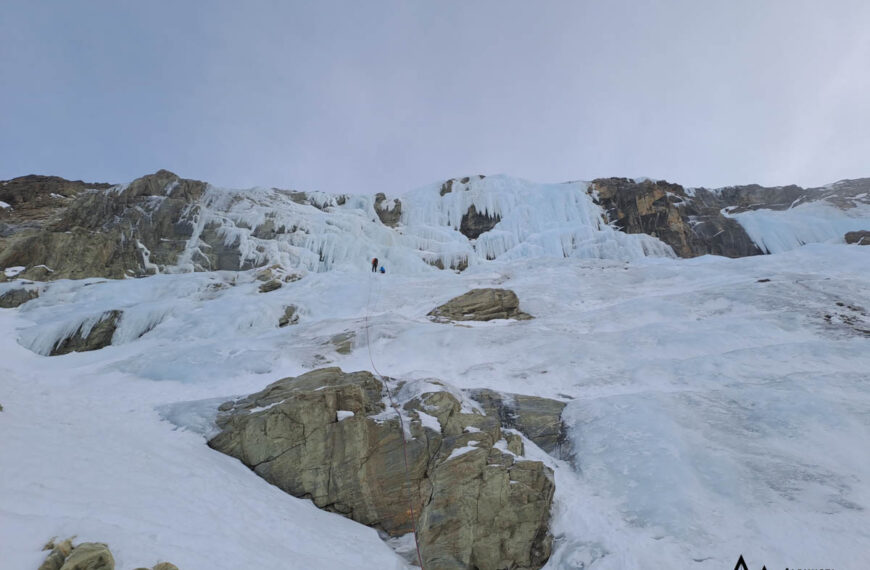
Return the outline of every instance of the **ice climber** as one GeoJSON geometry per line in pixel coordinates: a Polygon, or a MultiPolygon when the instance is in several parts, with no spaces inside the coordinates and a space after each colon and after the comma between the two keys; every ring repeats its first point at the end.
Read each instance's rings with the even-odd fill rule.
{"type": "Polygon", "coordinates": [[[385,269],[382,265],[380,268],[380,273],[383,274],[385,273],[385,269]]]}
{"type": "Polygon", "coordinates": [[[377,272],[378,268],[378,260],[375,256],[375,258],[373,258],[371,263],[372,265],[372,272],[377,272]]]}

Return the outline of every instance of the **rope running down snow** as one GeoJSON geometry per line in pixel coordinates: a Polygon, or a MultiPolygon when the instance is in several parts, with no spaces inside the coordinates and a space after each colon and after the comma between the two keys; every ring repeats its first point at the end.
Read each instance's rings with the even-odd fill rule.
{"type": "MultiPolygon", "coordinates": [[[[374,281],[378,280],[378,274],[373,272],[369,279],[368,295],[365,316],[366,341],[369,359],[374,372],[382,382],[386,390],[391,406],[397,413],[399,420],[402,437],[402,446],[410,515],[417,556],[421,570],[425,570],[420,549],[411,489],[411,482],[408,464],[407,441],[404,422],[402,414],[392,395],[392,391],[386,379],[379,371],[374,362],[371,345],[369,316],[371,312],[371,295],[374,281]]],[[[380,286],[378,286],[378,292],[375,302],[375,306],[380,298],[380,286]]]]}

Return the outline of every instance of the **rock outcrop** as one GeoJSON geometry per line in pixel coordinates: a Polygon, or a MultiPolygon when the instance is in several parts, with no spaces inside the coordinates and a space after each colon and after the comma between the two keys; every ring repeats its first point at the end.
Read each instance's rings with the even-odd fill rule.
{"type": "Polygon", "coordinates": [[[112,310],[104,313],[92,324],[82,324],[70,335],[59,341],[50,352],[50,356],[64,355],[73,352],[81,352],[97,350],[110,345],[119,321],[123,313],[119,310],[112,310]]]}
{"type": "Polygon", "coordinates": [[[387,201],[384,193],[377,193],[375,196],[375,210],[381,222],[385,225],[391,227],[397,227],[401,219],[402,209],[402,202],[398,199],[387,201]]]}
{"type": "Polygon", "coordinates": [[[819,188],[804,188],[797,186],[765,187],[757,185],[734,186],[712,190],[701,188],[686,189],[682,186],[661,180],[614,178],[592,180],[589,190],[595,201],[605,209],[608,221],[627,233],[645,233],[657,237],[669,245],[680,257],[693,257],[706,254],[740,257],[765,253],[751,240],[739,223],[723,213],[734,214],[758,209],[785,210],[805,203],[823,200],[836,207],[846,210],[870,202],[870,179],[845,180],[819,188]]]}
{"type": "Polygon", "coordinates": [[[517,429],[547,453],[561,459],[568,455],[566,428],[562,421],[561,416],[566,404],[556,400],[534,396],[496,392],[492,390],[485,389],[471,391],[469,395],[480,404],[488,416],[498,417],[502,426],[517,429]]]}
{"type": "Polygon", "coordinates": [[[859,231],[849,232],[845,234],[844,238],[847,244],[870,245],[870,231],[864,230],[859,231]]]}
{"type": "MultiPolygon", "coordinates": [[[[672,247],[676,254],[685,258],[708,254],[738,257],[763,254],[761,250],[757,247],[737,221],[722,215],[720,203],[698,197],[697,190],[694,197],[688,195],[682,186],[664,181],[643,180],[639,181],[623,178],[594,179],[589,188],[596,202],[604,208],[610,222],[626,233],[643,233],[657,237],[672,247]]],[[[712,194],[708,192],[706,198],[713,198],[712,194]]]]}
{"type": "MultiPolygon", "coordinates": [[[[52,540],[43,549],[51,551],[38,570],[114,570],[115,566],[114,558],[106,544],[102,543],[82,543],[74,547],[71,538],[58,543],[52,540]]],[[[167,562],[161,562],[154,566],[150,570],[179,570],[175,565],[167,562]]],[[[149,570],[148,568],[141,567],[134,570],[149,570]]]]}
{"type": "Polygon", "coordinates": [[[471,205],[461,219],[459,231],[469,239],[476,239],[482,234],[491,230],[497,225],[501,218],[497,215],[491,215],[484,212],[478,212],[475,206],[471,205]]]}
{"type": "Polygon", "coordinates": [[[0,308],[15,308],[39,296],[39,290],[35,288],[17,287],[8,290],[0,294],[0,308]]]}
{"type": "Polygon", "coordinates": [[[421,550],[426,568],[452,569],[539,568],[548,560],[551,546],[548,524],[554,486],[551,470],[539,462],[523,460],[522,440],[517,436],[502,432],[499,417],[476,412],[458,399],[456,393],[437,383],[403,384],[400,390],[400,406],[409,436],[405,447],[397,411],[386,407],[387,394],[383,382],[367,372],[343,373],[339,368],[327,368],[275,382],[259,393],[221,405],[217,423],[221,431],[208,445],[239,459],[265,479],[294,496],[309,498],[318,506],[400,537],[411,530],[412,517],[409,502],[416,517],[421,550]],[[402,448],[407,452],[407,475],[402,448]]]}
{"type": "Polygon", "coordinates": [[[279,319],[278,323],[279,327],[284,327],[290,325],[294,325],[298,323],[299,319],[298,310],[295,305],[289,305],[284,308],[284,313],[279,319]]]}
{"type": "MultiPolygon", "coordinates": [[[[97,277],[119,278],[152,274],[158,265],[176,263],[188,240],[193,235],[198,207],[195,203],[202,195],[206,187],[204,182],[182,179],[170,172],[162,170],[124,186],[88,185],[65,198],[57,208],[40,212],[45,216],[30,224],[6,223],[4,242],[0,248],[0,267],[24,266],[28,269],[20,277],[29,278],[28,271],[35,266],[43,265],[52,271],[43,276],[48,279],[97,277]]],[[[199,250],[203,262],[217,269],[239,269],[237,254],[234,263],[228,259],[223,236],[209,234],[210,228],[203,228],[201,238],[206,245],[199,250]]],[[[40,195],[36,184],[23,193],[40,195]]]]}
{"type": "Polygon", "coordinates": [[[472,290],[451,300],[444,304],[432,310],[428,315],[438,322],[461,321],[487,321],[495,319],[507,319],[526,320],[534,317],[519,310],[519,300],[513,291],[505,289],[483,288],[472,290]]]}

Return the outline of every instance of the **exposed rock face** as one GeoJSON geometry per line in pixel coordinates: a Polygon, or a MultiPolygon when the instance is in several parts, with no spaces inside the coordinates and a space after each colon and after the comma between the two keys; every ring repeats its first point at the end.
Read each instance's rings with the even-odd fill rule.
{"type": "Polygon", "coordinates": [[[462,217],[460,225],[460,232],[470,239],[476,239],[482,234],[489,231],[495,227],[500,220],[500,216],[478,212],[475,206],[471,205],[465,215],[462,217]]]}
{"type": "Polygon", "coordinates": [[[398,198],[387,203],[385,194],[378,192],[375,196],[375,210],[379,218],[384,225],[391,227],[396,227],[399,223],[401,219],[402,209],[402,203],[398,198]]]}
{"type": "Polygon", "coordinates": [[[34,288],[28,288],[20,287],[18,288],[10,289],[0,295],[0,308],[15,308],[39,296],[39,291],[34,288]]]}
{"type": "Polygon", "coordinates": [[[798,186],[764,187],[757,185],[734,186],[713,190],[698,188],[688,191],[679,185],[661,181],[607,178],[594,180],[590,186],[590,192],[607,213],[608,220],[627,233],[644,233],[655,236],[671,246],[680,257],[691,257],[707,254],[739,257],[764,253],[752,241],[737,221],[724,215],[725,208],[731,214],[760,209],[784,210],[804,203],[823,200],[838,208],[847,209],[870,202],[870,179],[845,180],[824,187],[806,189],[798,186]]]}
{"type": "Polygon", "coordinates": [[[486,389],[472,391],[471,396],[480,403],[487,415],[498,417],[504,427],[514,428],[521,432],[546,452],[558,458],[564,458],[567,454],[567,432],[560,416],[566,405],[562,402],[546,398],[517,394],[505,394],[486,389]]]}
{"type": "Polygon", "coordinates": [[[533,317],[519,310],[519,300],[513,291],[505,289],[488,289],[474,289],[460,296],[453,299],[431,311],[428,315],[440,322],[457,321],[487,321],[495,319],[509,319],[526,320],[533,317]]]}
{"type": "Polygon", "coordinates": [[[485,179],[485,175],[477,175],[473,177],[466,177],[450,179],[444,182],[441,187],[439,194],[443,196],[453,191],[456,184],[467,185],[473,178],[479,180],[485,179]]]}
{"type": "Polygon", "coordinates": [[[345,373],[334,367],[275,382],[261,392],[221,406],[217,422],[222,431],[208,445],[239,459],[264,478],[294,496],[309,498],[318,506],[378,528],[395,537],[411,530],[409,500],[417,517],[421,551],[427,569],[541,568],[550,555],[551,539],[547,529],[554,487],[551,470],[539,462],[521,460],[522,440],[502,433],[498,417],[467,411],[453,395],[430,383],[402,406],[410,436],[407,442],[408,480],[405,473],[401,427],[395,412],[386,409],[384,384],[368,372],[345,373]]]}
{"type": "Polygon", "coordinates": [[[851,232],[846,233],[844,237],[847,244],[870,245],[870,231],[864,230],[851,232]]]}
{"type": "Polygon", "coordinates": [[[0,249],[2,249],[2,239],[24,229],[38,229],[54,214],[66,208],[73,198],[90,189],[107,189],[112,185],[104,183],[88,183],[80,181],[70,181],[56,176],[47,176],[29,175],[6,181],[0,185],[0,200],[10,205],[10,209],[0,208],[0,249]]]}
{"type": "MultiPolygon", "coordinates": [[[[720,203],[709,204],[702,198],[694,199],[688,195],[682,186],[664,181],[645,180],[640,182],[623,178],[610,178],[593,180],[590,188],[596,200],[607,212],[609,222],[613,222],[625,233],[644,233],[657,237],[669,245],[680,257],[692,257],[709,254],[737,257],[762,254],[760,250],[736,221],[722,215],[720,203]]],[[[707,192],[707,198],[713,197],[712,193],[707,192]]]]}
{"type": "MultiPolygon", "coordinates": [[[[52,271],[43,276],[48,279],[99,277],[118,278],[151,274],[157,265],[176,263],[188,240],[193,235],[198,205],[193,204],[202,196],[206,186],[203,182],[181,179],[170,172],[162,170],[155,174],[143,177],[128,185],[106,190],[106,185],[85,185],[63,200],[57,209],[39,211],[43,217],[30,224],[7,224],[4,241],[0,246],[0,267],[17,266],[34,267],[42,264],[52,271]]],[[[239,269],[238,256],[234,260],[227,258],[223,237],[208,234],[209,227],[202,231],[201,263],[209,263],[216,269],[239,269]]],[[[39,193],[37,185],[21,193],[39,193]]],[[[26,271],[21,277],[31,278],[26,271]]]]}
{"type": "Polygon", "coordinates": [[[50,356],[62,355],[74,352],[80,352],[97,350],[109,346],[123,312],[119,310],[112,310],[104,313],[96,323],[91,327],[80,326],[73,334],[59,342],[51,351],[50,356]]]}

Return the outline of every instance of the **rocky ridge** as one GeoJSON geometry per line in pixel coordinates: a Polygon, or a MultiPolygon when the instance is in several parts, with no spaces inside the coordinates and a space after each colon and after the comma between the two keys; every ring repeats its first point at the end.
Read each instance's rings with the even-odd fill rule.
{"type": "MultiPolygon", "coordinates": [[[[280,262],[289,267],[321,271],[330,268],[332,242],[312,239],[311,232],[325,229],[306,226],[300,209],[298,223],[292,208],[314,208],[327,217],[338,211],[362,214],[391,234],[383,240],[417,249],[418,260],[442,269],[464,270],[470,263],[468,252],[455,245],[438,245],[447,251],[432,251],[434,228],[406,238],[403,223],[413,205],[378,194],[364,198],[273,189],[235,192],[218,191],[204,182],[185,179],[163,169],[123,185],[69,181],[57,177],[29,175],[0,183],[0,263],[0,280],[21,279],[44,281],[92,277],[123,278],[177,271],[246,270],[280,262]],[[251,221],[244,217],[253,207],[267,205],[279,209],[251,221]],[[229,210],[238,207],[241,213],[230,215],[229,210]]],[[[588,193],[605,211],[605,220],[627,234],[647,234],[658,238],[682,258],[710,254],[739,257],[764,253],[732,215],[758,209],[781,210],[820,200],[842,209],[870,203],[870,179],[846,180],[822,188],[739,186],[718,189],[688,188],[664,181],[600,178],[588,184],[588,193]]],[[[467,202],[450,223],[477,251],[482,239],[498,234],[504,224],[498,212],[467,202]]],[[[448,180],[433,190],[443,202],[485,183],[483,175],[448,180]]],[[[365,232],[352,217],[343,222],[342,231],[365,232]]],[[[478,251],[484,260],[496,258],[499,252],[478,251]]]]}
{"type": "Polygon", "coordinates": [[[740,224],[728,215],[759,209],[784,210],[812,201],[826,201],[840,209],[849,209],[861,204],[870,203],[870,179],[845,180],[825,187],[806,189],[795,185],[780,187],[764,187],[757,185],[734,186],[718,189],[688,188],[662,180],[615,178],[601,178],[591,182],[589,190],[595,201],[605,209],[608,221],[627,233],[643,233],[657,237],[672,247],[678,256],[686,258],[709,254],[731,257],[742,257],[764,253],[752,240],[740,224]]]}

